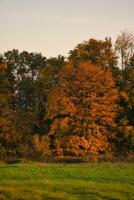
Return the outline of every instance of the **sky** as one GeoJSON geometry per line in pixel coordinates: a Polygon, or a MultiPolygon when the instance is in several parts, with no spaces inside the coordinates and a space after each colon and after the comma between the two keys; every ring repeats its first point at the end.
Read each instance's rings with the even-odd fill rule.
{"type": "Polygon", "coordinates": [[[60,54],[66,56],[67,56],[69,51],[73,49],[77,44],[89,39],[90,38],[103,39],[110,36],[114,41],[120,33],[120,31],[129,31],[134,33],[134,0],[0,0],[0,54],[8,50],[17,49],[20,51],[26,50],[30,52],[40,52],[47,57],[56,56],[60,54]]]}

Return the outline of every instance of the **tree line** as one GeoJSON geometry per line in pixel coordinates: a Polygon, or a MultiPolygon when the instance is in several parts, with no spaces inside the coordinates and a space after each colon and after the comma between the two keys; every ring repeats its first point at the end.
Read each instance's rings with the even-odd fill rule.
{"type": "Polygon", "coordinates": [[[75,48],[69,52],[69,57],[60,56],[47,58],[38,53],[30,53],[26,51],[19,52],[15,49],[6,52],[0,55],[0,158],[19,157],[30,158],[61,157],[65,157],[95,155],[99,157],[109,154],[115,156],[119,155],[132,157],[134,148],[134,54],[134,39],[133,34],[126,32],[121,32],[116,41],[114,46],[110,38],[105,38],[104,40],[90,39],[79,44],[75,48]]]}

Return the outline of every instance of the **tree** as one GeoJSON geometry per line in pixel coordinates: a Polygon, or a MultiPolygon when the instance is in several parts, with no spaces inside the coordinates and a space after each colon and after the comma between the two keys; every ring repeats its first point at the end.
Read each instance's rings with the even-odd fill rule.
{"type": "MultiPolygon", "coordinates": [[[[116,140],[116,147],[118,151],[118,152],[123,153],[132,152],[134,148],[134,127],[133,129],[134,122],[133,120],[134,114],[133,110],[134,106],[133,101],[134,103],[133,94],[134,94],[133,87],[133,77],[134,71],[133,67],[134,61],[133,63],[134,47],[134,37],[132,33],[124,31],[118,36],[115,44],[115,48],[118,53],[119,59],[120,69],[119,67],[120,73],[120,83],[119,80],[117,86],[119,91],[119,95],[118,114],[117,119],[116,140]]],[[[117,81],[117,77],[115,77],[116,79],[116,83],[117,81]]]]}
{"type": "Polygon", "coordinates": [[[12,103],[13,107],[16,109],[26,109],[24,110],[32,109],[35,105],[35,81],[37,77],[37,72],[38,68],[40,68],[46,66],[46,58],[41,55],[42,54],[34,53],[29,53],[26,51],[20,52],[17,50],[13,49],[12,51],[9,51],[4,54],[5,62],[7,63],[8,67],[8,71],[7,71],[9,79],[12,85],[12,89],[14,93],[14,100],[12,103]]]}
{"type": "Polygon", "coordinates": [[[52,57],[48,59],[47,59],[45,67],[40,67],[38,70],[38,75],[36,81],[36,124],[35,126],[38,133],[42,135],[42,134],[47,133],[47,129],[49,128],[49,121],[45,120],[44,119],[46,112],[47,108],[45,105],[46,100],[47,102],[48,94],[49,92],[52,87],[58,83],[59,79],[59,73],[61,70],[65,63],[65,59],[63,56],[59,55],[58,57],[52,57]]]}
{"type": "Polygon", "coordinates": [[[7,65],[4,63],[0,63],[0,157],[6,157],[8,154],[8,158],[10,156],[16,156],[17,143],[19,140],[19,136],[16,130],[14,116],[14,114],[12,110],[10,105],[12,96],[10,85],[7,74],[7,65]]]}
{"type": "MultiPolygon", "coordinates": [[[[63,69],[63,71],[60,76],[60,81],[50,92],[47,103],[47,108],[48,108],[46,117],[51,119],[51,130],[49,133],[53,139],[53,143],[58,140],[58,144],[62,150],[64,154],[72,154],[76,155],[80,154],[84,154],[89,151],[95,151],[100,152],[107,151],[110,147],[109,139],[113,137],[113,127],[115,127],[114,119],[116,116],[116,111],[117,91],[114,85],[114,82],[110,71],[96,66],[88,63],[79,63],[75,69],[71,64],[67,64],[63,69]],[[77,142],[69,147],[69,144],[72,140],[77,142]],[[73,145],[77,147],[72,152],[73,145]],[[75,140],[74,138],[78,138],[75,140]]],[[[52,147],[55,148],[55,146],[52,147]]]]}
{"type": "Polygon", "coordinates": [[[81,62],[85,62],[89,61],[92,63],[103,67],[112,69],[116,67],[117,62],[117,58],[112,46],[111,38],[105,38],[105,40],[103,40],[89,39],[88,41],[84,41],[84,42],[77,45],[74,50],[71,50],[68,57],[69,61],[77,65],[77,63],[81,62]]]}
{"type": "Polygon", "coordinates": [[[65,63],[65,57],[61,55],[56,56],[58,57],[51,57],[48,59],[47,60],[47,66],[52,66],[50,67],[54,66],[53,67],[58,69],[62,68],[65,63]]]}
{"type": "Polygon", "coordinates": [[[117,38],[115,44],[115,48],[118,53],[119,53],[119,57],[121,61],[122,77],[122,81],[125,87],[126,81],[126,68],[130,59],[133,55],[134,47],[134,37],[132,33],[124,31],[122,31],[120,35],[117,38]]]}
{"type": "MultiPolygon", "coordinates": [[[[36,110],[36,92],[37,94],[36,82],[38,74],[38,69],[41,68],[45,67],[46,63],[46,58],[41,55],[42,54],[34,53],[29,53],[25,51],[21,52],[17,50],[13,50],[5,53],[3,57],[5,63],[6,62],[7,63],[6,76],[5,80],[8,80],[8,85],[10,85],[10,93],[12,93],[12,98],[10,98],[10,108],[7,108],[9,112],[12,112],[13,116],[13,118],[14,126],[18,135],[17,139],[18,138],[21,138],[17,144],[16,151],[17,151],[19,155],[27,157],[31,155],[32,153],[32,136],[33,138],[36,110]]],[[[6,91],[7,86],[3,87],[3,91],[5,90],[6,91]]]]}

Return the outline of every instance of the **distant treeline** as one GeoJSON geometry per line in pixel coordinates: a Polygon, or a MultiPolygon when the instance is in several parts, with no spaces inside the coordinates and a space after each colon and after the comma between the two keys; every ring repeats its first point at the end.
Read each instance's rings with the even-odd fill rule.
{"type": "Polygon", "coordinates": [[[69,52],[69,56],[65,58],[64,56],[60,55],[56,57],[47,58],[38,53],[30,53],[26,51],[20,52],[14,49],[6,52],[0,56],[0,158],[14,158],[21,157],[28,158],[63,157],[82,157],[90,155],[100,157],[103,155],[119,155],[132,157],[134,148],[134,39],[132,34],[127,32],[121,32],[113,46],[111,38],[106,38],[103,40],[90,39],[79,44],[75,48],[69,52]]]}

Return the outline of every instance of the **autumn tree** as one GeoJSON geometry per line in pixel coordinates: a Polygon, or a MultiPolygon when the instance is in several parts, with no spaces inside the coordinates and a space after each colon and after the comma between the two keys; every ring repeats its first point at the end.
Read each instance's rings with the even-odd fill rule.
{"type": "Polygon", "coordinates": [[[114,134],[113,128],[115,127],[114,119],[116,115],[116,110],[117,91],[115,88],[111,73],[109,70],[104,69],[88,63],[81,63],[74,68],[71,64],[67,64],[63,70],[60,76],[60,82],[50,92],[47,104],[48,112],[47,117],[52,119],[51,129],[49,133],[53,139],[55,144],[54,148],[58,145],[58,150],[64,154],[79,155],[84,154],[90,151],[101,152],[107,151],[110,147],[110,138],[112,138],[114,134]]]}
{"type": "Polygon", "coordinates": [[[68,56],[69,61],[77,65],[77,63],[81,62],[85,62],[89,61],[94,64],[107,68],[114,69],[116,66],[117,62],[117,58],[114,50],[112,46],[112,43],[111,38],[105,38],[105,40],[103,40],[89,39],[88,41],[84,41],[84,42],[77,45],[73,51],[72,49],[69,53],[69,58],[68,56]]]}

